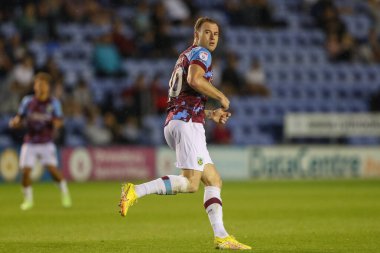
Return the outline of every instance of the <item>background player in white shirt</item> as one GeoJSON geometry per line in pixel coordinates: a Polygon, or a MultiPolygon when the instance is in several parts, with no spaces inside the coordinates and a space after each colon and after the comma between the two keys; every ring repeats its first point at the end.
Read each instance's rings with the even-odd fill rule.
{"type": "Polygon", "coordinates": [[[222,202],[220,194],[222,185],[222,180],[210,157],[207,147],[204,127],[205,117],[221,124],[225,124],[231,115],[228,111],[230,102],[224,94],[212,85],[211,52],[215,50],[219,37],[219,26],[215,21],[206,17],[197,19],[194,29],[194,43],[180,55],[176,63],[169,85],[168,115],[164,127],[165,138],[169,146],[176,151],[176,166],[182,170],[182,176],[170,175],[139,185],[128,183],[123,186],[120,204],[122,217],[126,215],[129,207],[133,205],[137,199],[149,194],[165,194],[188,193],[196,192],[201,181],[205,186],[204,205],[214,231],[215,241],[215,247],[221,249],[250,249],[252,248],[239,242],[225,230],[223,223],[222,202]],[[205,105],[209,96],[220,102],[221,108],[214,110],[205,110],[205,105]]]}
{"type": "Polygon", "coordinates": [[[21,206],[21,210],[27,210],[33,207],[33,197],[31,173],[37,159],[39,159],[42,165],[48,169],[55,181],[59,183],[60,188],[62,195],[62,205],[65,207],[71,207],[71,200],[66,182],[57,168],[58,163],[56,147],[53,142],[54,132],[63,125],[63,115],[61,105],[58,99],[50,96],[50,91],[51,75],[41,72],[35,76],[34,83],[34,95],[25,96],[20,104],[18,112],[16,116],[12,118],[9,124],[11,128],[20,128],[26,126],[27,132],[24,138],[24,142],[21,148],[20,161],[20,166],[22,173],[22,183],[24,196],[24,200],[21,206]]]}

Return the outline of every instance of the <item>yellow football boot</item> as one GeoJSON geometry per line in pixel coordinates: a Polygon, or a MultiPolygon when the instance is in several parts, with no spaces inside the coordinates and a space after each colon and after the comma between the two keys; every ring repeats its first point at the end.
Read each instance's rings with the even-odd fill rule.
{"type": "Polygon", "coordinates": [[[24,211],[31,209],[33,206],[33,201],[31,200],[24,200],[22,204],[20,205],[20,209],[24,211]]]}
{"type": "Polygon", "coordinates": [[[250,246],[243,244],[237,241],[234,237],[230,235],[224,238],[215,237],[214,243],[216,249],[223,249],[240,250],[248,250],[252,249],[250,246]]]}
{"type": "Polygon", "coordinates": [[[67,192],[67,194],[62,194],[61,198],[62,206],[66,208],[70,208],[72,205],[72,201],[70,196],[67,192]]]}
{"type": "Polygon", "coordinates": [[[135,191],[135,187],[134,184],[130,183],[127,183],[122,186],[122,188],[121,197],[119,205],[120,209],[120,212],[121,216],[125,217],[128,211],[129,207],[133,205],[137,200],[137,195],[135,191]]]}

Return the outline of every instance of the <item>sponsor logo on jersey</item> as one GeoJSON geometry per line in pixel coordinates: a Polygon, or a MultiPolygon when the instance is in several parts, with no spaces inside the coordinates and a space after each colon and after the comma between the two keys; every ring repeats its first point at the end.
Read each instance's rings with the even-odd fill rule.
{"type": "Polygon", "coordinates": [[[201,51],[199,55],[200,59],[202,59],[203,61],[207,61],[209,56],[210,55],[206,52],[202,51],[202,53],[201,51]]]}

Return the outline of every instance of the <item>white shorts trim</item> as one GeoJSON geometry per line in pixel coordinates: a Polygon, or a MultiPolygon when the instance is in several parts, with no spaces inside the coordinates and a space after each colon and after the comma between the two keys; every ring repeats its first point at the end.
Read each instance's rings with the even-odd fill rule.
{"type": "Polygon", "coordinates": [[[175,150],[176,154],[176,167],[182,169],[191,169],[200,171],[204,171],[204,165],[209,164],[213,164],[208,151],[207,146],[205,134],[205,130],[203,124],[199,123],[195,123],[191,121],[187,122],[179,120],[171,120],[168,124],[164,129],[164,133],[165,137],[167,143],[171,149],[175,150]]]}
{"type": "Polygon", "coordinates": [[[28,143],[24,143],[21,148],[19,164],[20,164],[20,169],[24,169],[22,168],[28,167],[32,169],[35,165],[36,160],[39,159],[41,163],[42,166],[50,165],[52,166],[56,166],[58,165],[57,156],[57,152],[56,147],[54,143],[46,143],[40,144],[28,143]]]}

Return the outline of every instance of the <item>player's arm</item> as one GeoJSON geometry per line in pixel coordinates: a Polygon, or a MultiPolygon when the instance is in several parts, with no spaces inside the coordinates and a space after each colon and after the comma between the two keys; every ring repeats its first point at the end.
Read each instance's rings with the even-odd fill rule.
{"type": "Polygon", "coordinates": [[[53,117],[52,122],[54,130],[57,131],[62,127],[64,123],[63,119],[63,115],[62,106],[59,100],[58,99],[54,99],[53,102],[53,117]]]}
{"type": "Polygon", "coordinates": [[[187,81],[190,86],[198,92],[202,94],[212,98],[215,99],[221,103],[221,106],[223,110],[228,110],[230,102],[226,96],[209,82],[208,80],[204,78],[205,73],[204,69],[200,66],[196,64],[191,64],[188,70],[187,81]]]}
{"type": "Polygon", "coordinates": [[[60,118],[57,118],[53,119],[53,126],[55,130],[59,130],[63,125],[63,120],[60,118]]]}
{"type": "Polygon", "coordinates": [[[221,124],[225,124],[231,115],[231,113],[225,111],[220,108],[219,108],[215,110],[205,110],[206,118],[210,119],[217,123],[221,124]]]}
{"type": "Polygon", "coordinates": [[[9,123],[9,127],[12,128],[21,128],[23,125],[23,120],[27,115],[27,108],[29,104],[32,99],[32,96],[25,96],[22,100],[19,106],[17,113],[17,115],[10,120],[9,123]]]}
{"type": "Polygon", "coordinates": [[[21,128],[22,126],[22,117],[20,115],[16,115],[16,116],[12,118],[9,122],[9,127],[12,128],[21,128]]]}

